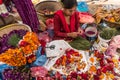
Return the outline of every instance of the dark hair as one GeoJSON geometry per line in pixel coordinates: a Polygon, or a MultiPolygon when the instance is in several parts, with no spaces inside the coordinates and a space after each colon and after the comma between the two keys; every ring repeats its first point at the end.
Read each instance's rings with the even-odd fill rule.
{"type": "Polygon", "coordinates": [[[61,0],[62,4],[63,2],[63,7],[67,9],[71,9],[72,7],[77,6],[77,1],[75,0],[61,0]]]}

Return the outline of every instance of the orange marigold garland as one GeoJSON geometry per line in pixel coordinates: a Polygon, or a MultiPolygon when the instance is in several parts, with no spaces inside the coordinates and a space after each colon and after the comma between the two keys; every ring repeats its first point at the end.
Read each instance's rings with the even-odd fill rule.
{"type": "Polygon", "coordinates": [[[36,60],[35,52],[38,48],[40,46],[40,42],[38,38],[37,34],[36,34],[32,32],[27,32],[27,34],[22,38],[24,39],[19,42],[19,46],[24,54],[24,55],[27,59],[27,62],[30,63],[31,63],[36,60]]]}
{"type": "Polygon", "coordinates": [[[0,61],[1,61],[11,66],[19,66],[26,65],[27,61],[29,63],[31,63],[36,60],[35,52],[38,48],[40,45],[39,39],[38,38],[36,34],[32,32],[27,32],[27,34],[22,38],[24,39],[20,41],[19,44],[18,48],[13,49],[9,49],[0,55],[0,61]]]}
{"type": "Polygon", "coordinates": [[[23,54],[20,49],[16,48],[17,49],[9,49],[5,52],[0,55],[0,61],[1,61],[11,66],[21,66],[26,64],[26,59],[23,55],[23,54]]]}

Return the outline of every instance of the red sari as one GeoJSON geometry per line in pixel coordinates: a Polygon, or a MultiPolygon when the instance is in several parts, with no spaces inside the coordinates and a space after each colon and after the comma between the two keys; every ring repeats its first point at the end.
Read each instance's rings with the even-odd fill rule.
{"type": "Polygon", "coordinates": [[[67,34],[68,33],[73,32],[77,32],[78,31],[78,27],[81,27],[79,25],[78,12],[76,12],[71,16],[70,17],[70,24],[68,25],[66,21],[62,10],[60,10],[56,12],[54,18],[54,30],[55,34],[54,39],[68,39],[66,40],[72,39],[68,37],[67,34]]]}

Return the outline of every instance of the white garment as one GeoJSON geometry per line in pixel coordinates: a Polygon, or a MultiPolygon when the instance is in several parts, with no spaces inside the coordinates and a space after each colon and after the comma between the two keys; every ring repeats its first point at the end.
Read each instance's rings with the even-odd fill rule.
{"type": "Polygon", "coordinates": [[[47,57],[54,57],[58,56],[63,55],[64,52],[65,54],[65,50],[69,48],[72,48],[66,41],[62,40],[55,40],[51,42],[46,44],[46,47],[48,48],[45,49],[47,57]],[[54,49],[49,48],[52,46],[54,46],[54,49]]]}
{"type": "Polygon", "coordinates": [[[0,7],[0,14],[3,13],[3,14],[8,12],[5,5],[3,4],[1,4],[0,7]]]}

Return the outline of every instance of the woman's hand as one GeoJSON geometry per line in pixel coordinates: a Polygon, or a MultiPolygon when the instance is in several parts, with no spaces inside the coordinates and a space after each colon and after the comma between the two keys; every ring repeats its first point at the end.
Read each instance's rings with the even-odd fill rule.
{"type": "Polygon", "coordinates": [[[68,37],[77,38],[75,37],[80,36],[84,34],[84,31],[80,28],[79,27],[78,32],[72,32],[67,34],[68,37]]]}
{"type": "Polygon", "coordinates": [[[78,35],[83,35],[84,31],[83,30],[79,28],[78,31],[78,35]]]}
{"type": "Polygon", "coordinates": [[[67,33],[68,38],[69,37],[76,38],[78,36],[78,32],[70,32],[72,33],[67,33]]]}

